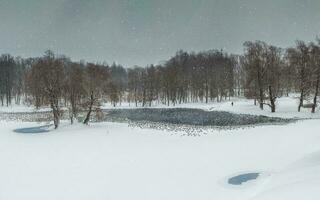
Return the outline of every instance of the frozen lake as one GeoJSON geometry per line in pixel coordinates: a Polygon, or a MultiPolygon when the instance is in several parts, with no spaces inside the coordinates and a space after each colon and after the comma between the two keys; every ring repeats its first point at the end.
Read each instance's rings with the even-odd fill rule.
{"type": "MultiPolygon", "coordinates": [[[[134,109],[103,109],[104,115],[102,121],[125,122],[151,122],[186,125],[205,126],[222,126],[220,127],[231,126],[252,125],[259,124],[266,124],[287,123],[293,121],[293,119],[287,119],[275,117],[269,117],[260,115],[238,114],[222,111],[208,111],[200,109],[186,108],[138,108],[134,109]]],[[[39,121],[38,122],[50,121],[52,116],[51,112],[45,111],[47,112],[31,112],[9,113],[1,113],[0,119],[11,120],[15,121],[18,120],[29,122],[39,121]]],[[[62,119],[68,120],[68,112],[64,112],[62,119]]],[[[92,117],[92,121],[98,121],[93,113],[92,117]]],[[[80,113],[80,115],[85,115],[85,113],[80,113]]]]}
{"type": "Polygon", "coordinates": [[[292,121],[287,119],[263,116],[259,115],[237,114],[221,111],[206,111],[201,109],[181,108],[160,109],[158,108],[143,108],[141,109],[114,109],[104,110],[105,116],[104,121],[131,121],[135,122],[139,121],[154,122],[166,123],[173,124],[196,125],[197,126],[231,126],[252,125],[257,124],[280,123],[284,123],[292,121]]]}

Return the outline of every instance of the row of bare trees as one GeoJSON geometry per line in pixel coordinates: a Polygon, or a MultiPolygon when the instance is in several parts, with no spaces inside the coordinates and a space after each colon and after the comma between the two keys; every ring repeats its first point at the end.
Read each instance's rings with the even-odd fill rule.
{"type": "Polygon", "coordinates": [[[43,57],[36,59],[27,72],[26,80],[27,88],[27,92],[30,96],[32,104],[33,103],[38,107],[45,105],[49,105],[52,110],[55,129],[59,126],[60,119],[63,113],[61,107],[68,108],[69,116],[72,124],[80,111],[86,111],[86,115],[83,121],[84,124],[88,124],[93,111],[99,112],[100,100],[104,94],[108,93],[110,76],[108,67],[104,65],[100,65],[91,63],[76,63],[65,57],[55,57],[52,51],[47,51],[43,57]]]}
{"type": "Polygon", "coordinates": [[[20,99],[22,95],[24,88],[24,78],[23,80],[25,68],[24,66],[27,64],[28,60],[24,60],[20,58],[15,58],[8,54],[4,54],[0,56],[0,105],[2,106],[6,105],[7,106],[11,104],[13,99],[15,100],[15,103],[20,103],[20,99]]]}
{"type": "Polygon", "coordinates": [[[244,43],[245,51],[244,55],[240,56],[240,65],[241,69],[239,75],[240,82],[244,91],[244,96],[255,99],[255,103],[258,102],[261,109],[263,109],[265,104],[270,107],[272,112],[276,112],[276,99],[281,96],[287,95],[291,92],[296,92],[300,94],[298,108],[299,113],[302,107],[310,107],[312,112],[314,113],[317,105],[317,97],[319,93],[320,75],[320,51],[319,40],[317,43],[311,42],[308,44],[302,41],[296,41],[296,46],[284,50],[261,41],[256,41],[254,42],[248,42],[244,43]],[[313,98],[313,103],[305,103],[309,98],[313,98]]]}
{"type": "Polygon", "coordinates": [[[288,64],[293,72],[295,76],[293,77],[294,81],[294,87],[296,91],[300,93],[299,103],[298,108],[299,113],[302,106],[303,107],[311,107],[314,114],[317,103],[317,97],[319,92],[320,70],[320,42],[318,39],[317,44],[312,42],[308,44],[302,41],[297,41],[295,48],[289,48],[287,51],[287,56],[288,64]],[[311,105],[305,105],[304,102],[310,95],[313,96],[313,101],[311,105]]]}
{"type": "Polygon", "coordinates": [[[197,53],[198,54],[179,51],[175,56],[162,65],[156,66],[151,65],[145,68],[137,67],[128,70],[128,100],[135,102],[136,106],[140,102],[143,106],[152,104],[152,102],[157,101],[167,105],[181,103],[202,101],[207,102],[215,100],[220,101],[224,98],[233,96],[234,68],[236,64],[236,58],[220,51],[212,51],[197,53]]]}
{"type": "Polygon", "coordinates": [[[63,111],[68,110],[69,116],[72,123],[78,116],[80,112],[85,113],[83,121],[86,125],[90,120],[92,113],[100,113],[100,103],[108,102],[115,106],[124,102],[130,102],[137,106],[150,106],[156,103],[171,105],[189,102],[205,102],[220,101],[235,96],[243,96],[253,100],[262,110],[266,104],[272,112],[276,111],[276,101],[278,97],[294,92],[299,94],[298,112],[303,107],[310,107],[315,112],[319,93],[320,75],[320,50],[319,41],[308,43],[297,41],[294,47],[283,49],[273,46],[261,41],[244,42],[244,55],[231,55],[218,50],[214,50],[195,53],[179,51],[167,61],[160,65],[154,66],[126,68],[116,64],[112,65],[80,62],[74,62],[64,56],[56,56],[53,52],[47,51],[43,57],[25,59],[13,57],[7,54],[0,57],[0,95],[1,105],[10,105],[14,99],[19,104],[22,98],[24,102],[33,103],[36,107],[45,106],[50,106],[52,110],[55,128],[59,126],[59,122],[63,111]]]}
{"type": "Polygon", "coordinates": [[[244,44],[245,52],[240,61],[244,71],[245,78],[244,80],[245,96],[249,98],[253,98],[258,101],[261,109],[266,105],[270,106],[272,112],[275,112],[275,103],[276,99],[280,94],[282,88],[281,85],[281,79],[284,79],[282,71],[285,67],[284,63],[282,58],[281,49],[274,46],[267,45],[266,43],[259,41],[254,42],[247,42],[244,44]]]}

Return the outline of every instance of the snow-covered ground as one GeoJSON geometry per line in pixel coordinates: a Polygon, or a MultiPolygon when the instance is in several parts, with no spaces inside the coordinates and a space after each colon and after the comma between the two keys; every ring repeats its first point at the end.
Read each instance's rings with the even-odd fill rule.
{"type": "Polygon", "coordinates": [[[26,105],[22,104],[20,105],[16,105],[4,106],[0,106],[0,113],[14,113],[31,112],[39,112],[50,111],[52,110],[48,107],[41,108],[39,109],[35,109],[37,108],[31,105],[26,105]]]}
{"type": "Polygon", "coordinates": [[[284,197],[290,195],[299,200],[302,194],[305,199],[315,199],[320,198],[320,192],[317,188],[320,178],[320,149],[319,120],[306,120],[282,126],[261,126],[254,128],[221,131],[213,130],[207,135],[199,137],[182,137],[183,132],[167,132],[159,130],[134,128],[118,123],[97,123],[88,127],[80,124],[72,126],[65,124],[58,130],[45,133],[31,134],[25,134],[12,132],[16,128],[40,126],[36,123],[0,122],[0,157],[1,161],[0,170],[0,199],[8,200],[25,199],[124,199],[170,199],[174,200],[213,199],[231,200],[252,199],[264,199],[268,197],[272,199],[289,199],[284,197]],[[262,173],[256,181],[250,181],[239,186],[234,186],[227,184],[229,177],[248,172],[257,172],[262,173]]]}
{"type": "MultiPolygon", "coordinates": [[[[145,200],[192,200],[196,199],[203,200],[215,199],[224,200],[282,200],[286,199],[295,200],[320,199],[320,193],[320,124],[320,119],[310,119],[284,125],[271,125],[229,130],[221,130],[209,129],[208,133],[199,137],[185,136],[184,132],[174,132],[162,130],[144,129],[129,126],[125,123],[92,123],[89,127],[81,124],[70,125],[64,121],[58,130],[49,129],[49,132],[32,134],[15,132],[15,129],[45,125],[41,123],[31,122],[0,121],[0,200],[18,200],[22,199],[43,200],[103,199],[118,200],[134,199],[145,200]],[[246,173],[260,173],[257,179],[245,182],[241,185],[228,185],[229,178],[246,173]]],[[[211,105],[204,105],[202,109],[228,110],[241,113],[277,115],[266,111],[261,111],[256,107],[252,105],[252,101],[238,100],[232,108],[229,102],[211,105]]],[[[296,101],[291,98],[283,98],[279,100],[279,115],[286,117],[307,117],[312,116],[307,109],[296,115],[296,101]]]]}

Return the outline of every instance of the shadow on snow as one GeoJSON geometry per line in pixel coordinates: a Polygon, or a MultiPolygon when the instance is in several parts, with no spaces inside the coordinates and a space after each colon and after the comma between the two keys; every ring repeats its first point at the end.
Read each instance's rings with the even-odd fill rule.
{"type": "Polygon", "coordinates": [[[49,129],[50,125],[44,125],[46,126],[31,127],[25,128],[15,129],[14,132],[18,133],[22,133],[26,134],[31,133],[29,134],[42,133],[49,132],[48,127],[49,129]]]}

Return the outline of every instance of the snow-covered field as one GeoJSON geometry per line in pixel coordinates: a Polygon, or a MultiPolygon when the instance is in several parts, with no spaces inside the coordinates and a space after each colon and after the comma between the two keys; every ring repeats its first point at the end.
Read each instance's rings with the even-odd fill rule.
{"type": "MultiPolygon", "coordinates": [[[[31,134],[14,132],[15,129],[45,125],[33,122],[0,121],[0,200],[7,200],[29,199],[36,200],[50,200],[63,199],[70,200],[93,199],[98,200],[102,199],[119,200],[133,199],[142,200],[192,200],[196,199],[203,200],[211,199],[228,200],[283,200],[320,199],[320,193],[320,123],[320,119],[310,119],[284,125],[272,125],[230,130],[208,130],[208,134],[199,137],[185,136],[184,132],[177,132],[131,127],[124,123],[92,123],[89,127],[81,124],[70,125],[64,121],[59,129],[43,133],[31,134]],[[260,173],[256,180],[247,181],[239,185],[228,184],[228,179],[246,173],[260,173]]],[[[279,112],[274,114],[267,111],[261,111],[256,107],[252,105],[252,101],[237,100],[232,108],[229,102],[211,105],[201,108],[213,110],[228,110],[237,113],[263,114],[274,116],[309,118],[311,115],[307,109],[298,114],[296,110],[296,100],[289,98],[281,98],[278,103],[279,112]]],[[[318,112],[315,117],[319,116],[318,112]]]]}

